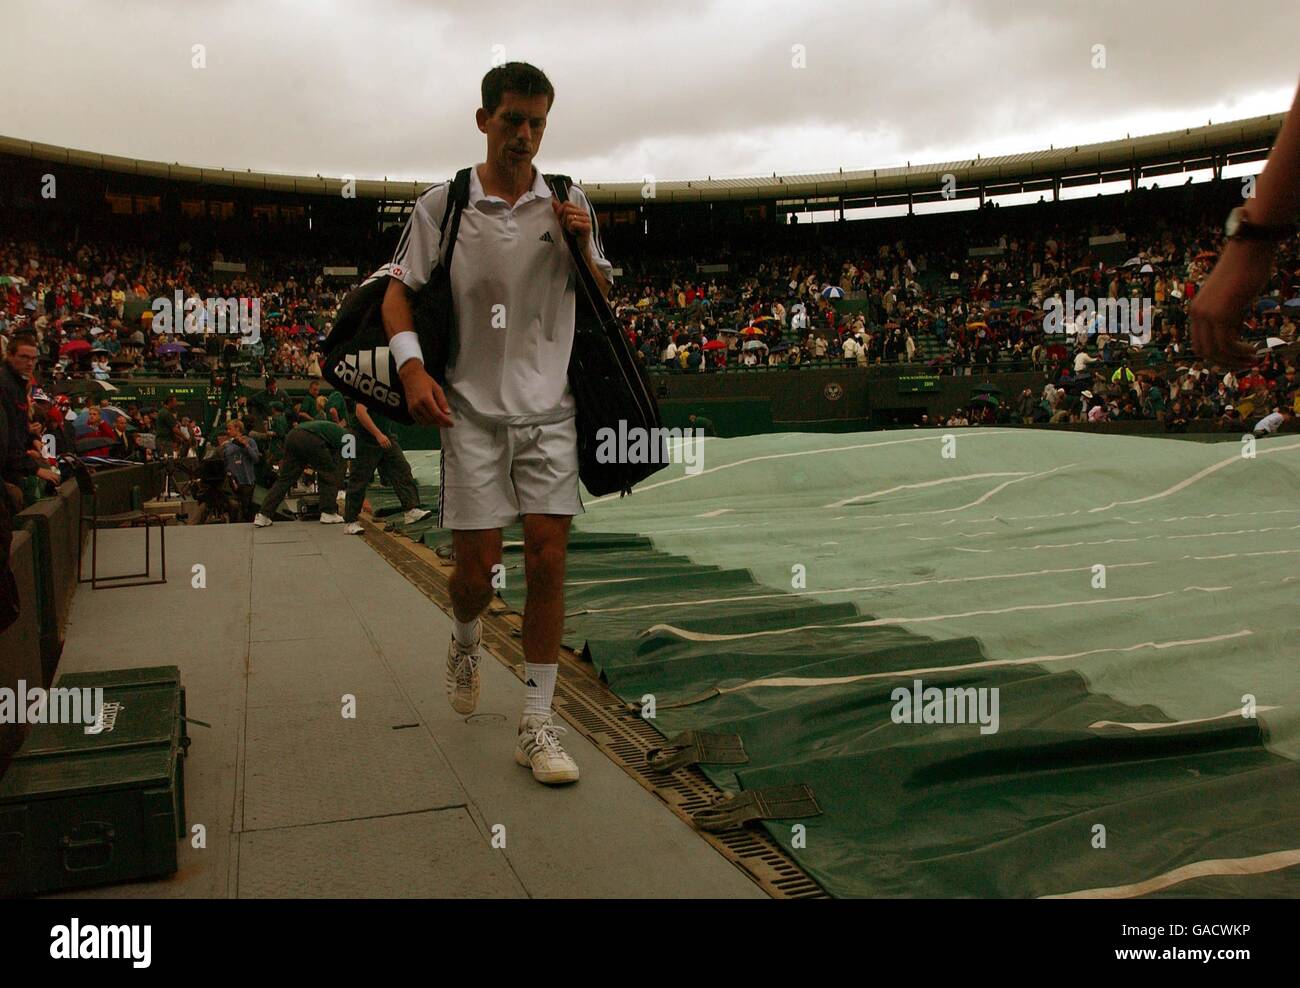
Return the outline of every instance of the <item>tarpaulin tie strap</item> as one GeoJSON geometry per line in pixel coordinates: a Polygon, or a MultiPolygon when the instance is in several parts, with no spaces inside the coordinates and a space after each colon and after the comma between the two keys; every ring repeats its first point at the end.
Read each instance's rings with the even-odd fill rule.
{"type": "Polygon", "coordinates": [[[670,772],[679,768],[699,763],[742,764],[750,761],[739,735],[703,731],[687,730],[668,741],[662,748],[651,748],[644,754],[647,766],[657,771],[670,772]]]}
{"type": "MultiPolygon", "coordinates": [[[[696,704],[720,697],[723,693],[717,687],[713,687],[703,693],[692,696],[677,702],[667,703],[660,701],[656,702],[656,709],[676,709],[696,704]]],[[[640,700],[625,702],[625,708],[630,712],[642,715],[644,706],[640,700]]]]}
{"type": "Polygon", "coordinates": [[[822,811],[811,788],[806,784],[794,784],[747,791],[726,796],[712,806],[694,813],[691,820],[702,830],[713,833],[738,830],[751,820],[774,820],[803,818],[821,815],[822,811]]]}

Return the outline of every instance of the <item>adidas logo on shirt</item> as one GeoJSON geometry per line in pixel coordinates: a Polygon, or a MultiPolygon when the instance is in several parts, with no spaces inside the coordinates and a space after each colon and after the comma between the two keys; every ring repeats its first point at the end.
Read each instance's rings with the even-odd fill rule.
{"type": "Polygon", "coordinates": [[[543,242],[552,243],[556,243],[548,230],[539,237],[539,241],[543,242]]]}

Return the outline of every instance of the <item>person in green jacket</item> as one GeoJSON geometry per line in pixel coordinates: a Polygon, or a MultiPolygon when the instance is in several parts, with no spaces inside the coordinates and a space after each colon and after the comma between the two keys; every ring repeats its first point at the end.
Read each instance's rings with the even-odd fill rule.
{"type": "Polygon", "coordinates": [[[317,472],[321,524],[341,524],[344,519],[337,511],[337,496],[343,482],[343,462],[342,453],[345,442],[356,441],[343,427],[324,419],[297,424],[289,433],[285,441],[285,455],[276,481],[269,491],[253,523],[258,528],[273,524],[273,516],[286,495],[309,465],[317,472]]]}

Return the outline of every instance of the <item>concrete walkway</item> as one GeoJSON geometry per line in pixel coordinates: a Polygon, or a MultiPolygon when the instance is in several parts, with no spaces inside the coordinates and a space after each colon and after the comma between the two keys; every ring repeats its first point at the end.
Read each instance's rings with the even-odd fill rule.
{"type": "MultiPolygon", "coordinates": [[[[480,711],[467,719],[450,710],[441,679],[450,629],[449,618],[358,538],[318,523],[279,522],[268,530],[242,526],[172,527],[167,533],[169,583],[163,586],[76,592],[59,673],[168,664],[180,666],[190,717],[213,725],[189,727],[193,741],[186,769],[189,826],[203,825],[207,847],[180,846],[180,871],[171,880],[118,885],[78,894],[107,897],[765,897],[750,880],[575,731],[563,737],[584,773],[577,785],[554,790],[540,785],[511,758],[523,687],[498,660],[483,663],[480,711]],[[355,718],[344,717],[344,696],[355,697],[355,718]],[[206,589],[193,587],[197,565],[205,568],[206,589]]],[[[106,531],[100,534],[101,567],[108,572],[137,563],[139,532],[106,531]]]]}

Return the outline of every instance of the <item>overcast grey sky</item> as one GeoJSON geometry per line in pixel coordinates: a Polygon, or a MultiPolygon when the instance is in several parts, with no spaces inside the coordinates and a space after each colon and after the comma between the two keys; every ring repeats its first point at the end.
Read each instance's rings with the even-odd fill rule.
{"type": "Polygon", "coordinates": [[[782,174],[944,161],[1103,140],[1287,110],[1300,75],[1300,4],[1293,0],[1241,0],[1236,3],[1152,0],[915,0],[906,3],[871,0],[681,0],[513,3],[497,0],[0,0],[0,134],[124,156],[274,172],[435,180],[482,158],[486,142],[473,123],[481,79],[495,59],[529,61],[546,71],[557,93],[537,163],[587,182],[782,174]],[[193,45],[204,45],[206,68],[193,68],[193,45]],[[1094,45],[1105,45],[1105,68],[1094,68],[1094,45]]]}

